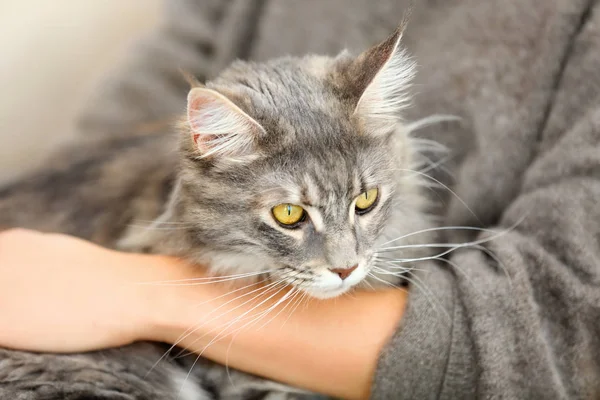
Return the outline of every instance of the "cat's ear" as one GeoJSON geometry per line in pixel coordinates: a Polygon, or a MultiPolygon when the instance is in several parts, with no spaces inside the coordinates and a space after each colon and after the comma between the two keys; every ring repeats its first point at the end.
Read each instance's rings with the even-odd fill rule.
{"type": "Polygon", "coordinates": [[[235,159],[251,156],[256,153],[256,139],[265,133],[262,126],[227,98],[216,91],[202,87],[195,87],[189,92],[187,100],[187,119],[190,129],[191,137],[200,157],[224,157],[235,159]]]}
{"type": "Polygon", "coordinates": [[[348,71],[351,86],[357,100],[354,112],[364,123],[366,129],[374,133],[383,132],[389,132],[398,121],[400,117],[400,112],[408,105],[410,98],[408,91],[411,82],[415,74],[415,65],[401,46],[401,41],[406,22],[403,22],[387,39],[365,51],[352,62],[348,71]]]}

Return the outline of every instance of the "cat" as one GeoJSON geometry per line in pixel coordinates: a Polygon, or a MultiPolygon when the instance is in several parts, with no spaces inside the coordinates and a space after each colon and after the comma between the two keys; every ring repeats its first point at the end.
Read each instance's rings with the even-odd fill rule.
{"type": "MultiPolygon", "coordinates": [[[[396,256],[416,261],[429,255],[425,247],[417,245],[431,242],[432,222],[419,170],[424,161],[409,125],[402,118],[402,111],[410,102],[409,88],[416,66],[401,45],[403,24],[385,40],[356,56],[344,51],[335,56],[280,57],[263,63],[236,61],[212,81],[194,84],[188,94],[187,111],[174,135],[170,132],[116,138],[82,147],[56,158],[43,172],[0,190],[0,228],[19,226],[66,233],[125,250],[177,255],[193,262],[209,266],[211,274],[277,280],[316,298],[332,298],[356,288],[401,284],[405,264],[391,264],[386,257],[396,256]],[[395,252],[380,251],[390,241],[402,247],[395,252]],[[141,228],[138,221],[152,221],[141,228]]],[[[155,365],[168,347],[150,342],[78,355],[52,355],[0,350],[0,399],[210,399],[287,398],[312,395],[295,394],[293,389],[234,371],[229,378],[224,367],[202,360],[185,380],[192,361],[187,358],[168,358],[155,365]]]]}

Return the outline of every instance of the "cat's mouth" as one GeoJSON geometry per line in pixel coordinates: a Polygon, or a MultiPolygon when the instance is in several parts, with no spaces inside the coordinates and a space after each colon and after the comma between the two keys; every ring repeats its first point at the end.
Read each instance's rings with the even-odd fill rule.
{"type": "Polygon", "coordinates": [[[368,274],[368,269],[365,262],[360,262],[358,265],[346,274],[340,274],[338,270],[333,269],[323,266],[302,269],[289,267],[284,267],[271,277],[274,282],[278,281],[283,282],[297,290],[304,292],[310,296],[321,299],[331,298],[339,296],[347,292],[365,279],[368,274]]]}

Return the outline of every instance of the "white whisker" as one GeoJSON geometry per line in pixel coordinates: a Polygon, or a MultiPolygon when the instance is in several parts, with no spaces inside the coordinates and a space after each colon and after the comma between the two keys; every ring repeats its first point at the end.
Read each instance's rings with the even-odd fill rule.
{"type": "Polygon", "coordinates": [[[369,272],[367,275],[372,278],[384,284],[393,288],[401,290],[407,292],[406,289],[403,288],[393,284],[390,282],[384,280],[369,272]]]}
{"type": "MultiPolygon", "coordinates": [[[[452,115],[447,115],[435,114],[415,121],[405,125],[405,126],[409,133],[416,131],[425,127],[443,122],[458,121],[463,120],[460,117],[452,115]]],[[[426,139],[418,139],[421,140],[428,140],[426,139]]]]}
{"type": "Polygon", "coordinates": [[[188,227],[181,226],[173,227],[152,226],[141,225],[135,224],[129,224],[126,226],[133,228],[148,230],[161,231],[171,231],[188,229],[188,227]]]}
{"type": "Polygon", "coordinates": [[[200,282],[202,283],[184,284],[184,286],[189,285],[223,282],[228,281],[262,275],[275,271],[276,270],[265,270],[263,271],[255,272],[238,274],[222,276],[204,277],[192,278],[173,280],[158,281],[140,282],[134,283],[137,285],[153,285],[176,286],[181,286],[185,282],[200,282]]]}
{"type": "Polygon", "coordinates": [[[437,179],[425,173],[416,170],[406,169],[397,169],[401,171],[403,170],[405,171],[414,173],[424,177],[433,181],[445,189],[454,196],[481,225],[484,225],[482,221],[479,218],[474,212],[460,196],[450,188],[446,185],[437,179]]]}
{"type": "MultiPolygon", "coordinates": [[[[243,313],[242,315],[235,318],[231,321],[226,324],[227,326],[208,343],[198,354],[196,358],[184,380],[184,385],[187,381],[192,371],[206,349],[211,345],[218,339],[220,340],[222,333],[228,328],[244,317],[244,316],[258,307],[263,304],[277,294],[287,286],[283,286],[283,287],[263,301],[249,310],[243,313]]],[[[203,338],[212,332],[212,330],[198,338],[192,343],[194,343],[203,338]]]]}
{"type": "MultiPolygon", "coordinates": [[[[212,310],[208,315],[204,316],[205,318],[221,308],[232,302],[240,299],[254,293],[259,292],[259,293],[248,301],[243,303],[237,307],[229,311],[233,311],[237,308],[246,304],[250,301],[261,295],[269,292],[274,285],[282,281],[277,281],[267,285],[243,294],[232,299],[223,304],[215,309],[212,310]]],[[[193,325],[186,329],[160,358],[155,362],[146,375],[150,373],[158,364],[168,354],[180,343],[188,337],[199,329],[203,325],[199,324],[195,327],[195,329],[193,325]]],[[[214,319],[208,321],[204,321],[204,323],[208,323],[214,319]]],[[[218,318],[226,314],[226,313],[216,317],[218,318]]],[[[181,352],[176,356],[179,357],[181,352]]]]}
{"type": "Polygon", "coordinates": [[[470,247],[474,245],[478,245],[494,240],[503,235],[509,232],[508,230],[506,231],[501,231],[501,232],[486,238],[475,241],[462,243],[463,244],[458,244],[452,247],[447,250],[432,256],[414,258],[410,259],[398,259],[397,262],[407,262],[424,261],[428,260],[437,259],[458,249],[462,248],[466,248],[470,247]]]}
{"type": "Polygon", "coordinates": [[[430,273],[427,270],[414,267],[410,267],[398,266],[393,263],[394,262],[388,261],[385,266],[376,266],[380,272],[383,275],[393,275],[401,277],[406,273],[416,271],[427,273],[430,273]]]}
{"type": "MultiPolygon", "coordinates": [[[[271,299],[285,289],[288,285],[284,285],[284,286],[259,303],[232,320],[227,322],[224,329],[217,335],[198,353],[200,357],[206,349],[216,341],[222,339],[224,334],[228,328],[232,326],[236,323],[244,320],[248,316],[246,315],[250,313],[271,299]]],[[[265,311],[260,312],[257,314],[259,317],[264,315],[269,312],[283,301],[287,299],[292,291],[290,291],[284,295],[281,299],[276,302],[275,305],[271,306],[265,311]]],[[[225,336],[230,335],[236,332],[240,329],[248,325],[247,323],[238,328],[233,331],[226,334],[225,336]]],[[[255,318],[256,316],[251,316],[248,318],[255,318]]],[[[257,319],[252,319],[251,322],[255,321],[257,319]]]]}
{"type": "Polygon", "coordinates": [[[409,233],[404,235],[388,241],[380,245],[382,246],[409,237],[423,233],[433,232],[437,231],[456,230],[471,230],[485,232],[497,232],[494,230],[474,227],[468,226],[445,226],[443,227],[436,227],[424,229],[409,233]]]}
{"type": "MultiPolygon", "coordinates": [[[[260,296],[268,293],[276,288],[283,283],[283,289],[289,284],[285,282],[286,276],[276,281],[270,283],[261,288],[255,289],[249,292],[228,301],[224,303],[207,314],[205,318],[209,316],[215,312],[228,304],[232,302],[240,299],[253,293],[258,292],[258,294],[250,299],[227,311],[207,321],[204,321],[204,324],[220,318],[233,311],[255,300],[260,296]]],[[[199,325],[190,332],[185,332],[183,338],[178,339],[178,343],[179,342],[187,337],[192,334],[199,329],[203,325],[199,325]]],[[[301,271],[293,271],[299,273],[301,271]]],[[[193,342],[195,342],[200,339],[197,339],[193,342]]],[[[287,274],[289,276],[293,274],[287,274]]],[[[187,330],[191,329],[191,327],[187,330]]]]}
{"type": "Polygon", "coordinates": [[[263,279],[263,280],[252,283],[239,288],[233,290],[224,294],[211,298],[207,300],[194,305],[193,307],[195,308],[210,302],[217,300],[221,298],[226,297],[232,294],[254,286],[260,285],[268,281],[268,279],[263,279]]]}
{"type": "Polygon", "coordinates": [[[285,325],[292,315],[300,305],[301,304],[303,300],[307,298],[308,294],[307,292],[303,291],[301,295],[300,294],[299,299],[293,307],[290,312],[287,319],[283,322],[281,328],[285,325]]]}
{"type": "MultiPolygon", "coordinates": [[[[261,329],[269,323],[279,315],[286,309],[288,305],[290,305],[295,297],[299,294],[301,290],[293,289],[289,292],[294,294],[291,297],[289,302],[274,316],[268,321],[260,327],[257,330],[261,329]]],[[[228,363],[229,357],[229,353],[234,340],[237,335],[237,332],[232,338],[226,352],[226,356],[225,365],[228,378],[233,385],[230,374],[229,369],[228,363]]]]}

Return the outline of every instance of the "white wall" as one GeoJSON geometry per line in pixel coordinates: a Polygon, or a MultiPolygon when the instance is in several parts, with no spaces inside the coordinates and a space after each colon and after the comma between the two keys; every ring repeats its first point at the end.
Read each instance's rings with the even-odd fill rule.
{"type": "Polygon", "coordinates": [[[90,88],[111,65],[115,63],[126,46],[158,22],[161,0],[0,0],[0,182],[25,172],[39,164],[40,159],[62,141],[68,139],[72,132],[73,115],[90,88]]]}

